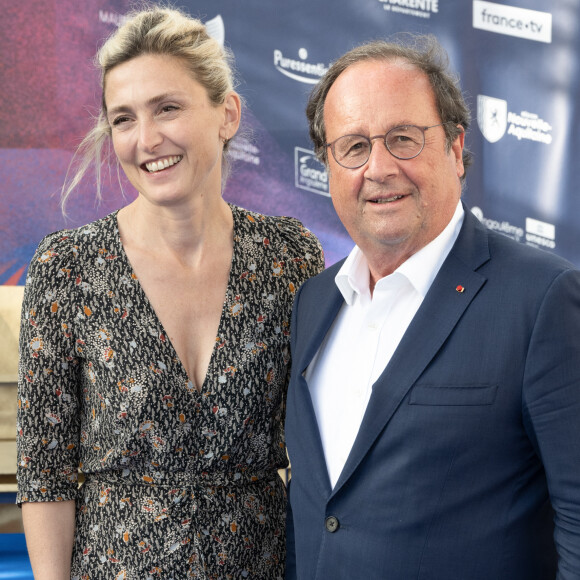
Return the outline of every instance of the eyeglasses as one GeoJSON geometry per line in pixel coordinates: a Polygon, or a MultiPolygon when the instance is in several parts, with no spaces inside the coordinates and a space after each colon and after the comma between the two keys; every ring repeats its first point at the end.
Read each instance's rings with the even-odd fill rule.
{"type": "Polygon", "coordinates": [[[379,138],[383,139],[386,148],[396,159],[407,160],[417,157],[423,150],[425,143],[425,132],[429,129],[447,124],[448,122],[430,126],[403,125],[395,127],[385,134],[368,137],[361,135],[351,134],[340,137],[331,143],[326,143],[325,147],[330,147],[334,158],[338,164],[345,168],[354,169],[361,167],[369,160],[374,140],[379,138]]]}

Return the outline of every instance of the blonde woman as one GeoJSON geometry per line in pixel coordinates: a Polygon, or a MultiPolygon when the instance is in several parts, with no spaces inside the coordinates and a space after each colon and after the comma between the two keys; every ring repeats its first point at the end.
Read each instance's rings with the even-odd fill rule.
{"type": "Polygon", "coordinates": [[[208,36],[202,23],[175,10],[155,8],[133,14],[98,52],[103,91],[101,116],[81,147],[82,165],[64,192],[64,203],[93,161],[100,168],[102,150],[110,141],[122,169],[138,193],[136,199],[115,213],[79,229],[56,232],[43,239],[29,267],[22,317],[18,428],[19,494],[31,563],[37,579],[283,578],[285,490],[276,470],[286,465],[282,424],[289,368],[289,321],[294,294],[301,284],[324,267],[319,241],[295,219],[266,217],[226,203],[222,197],[228,145],[240,126],[241,102],[233,87],[229,53],[208,36]],[[78,487],[77,472],[84,474],[84,483],[78,487]]]}

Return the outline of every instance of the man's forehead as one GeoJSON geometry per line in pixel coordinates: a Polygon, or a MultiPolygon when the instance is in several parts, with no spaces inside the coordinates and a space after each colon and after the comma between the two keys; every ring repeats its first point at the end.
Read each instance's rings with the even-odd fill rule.
{"type": "Polygon", "coordinates": [[[404,93],[409,84],[416,85],[426,83],[420,90],[429,89],[430,85],[427,75],[421,70],[404,59],[398,58],[387,60],[367,60],[355,63],[344,70],[337,78],[327,93],[326,102],[338,101],[338,103],[345,104],[345,100],[363,99],[368,92],[374,90],[380,91],[384,88],[385,92],[395,93],[400,92],[404,93]]]}
{"type": "Polygon", "coordinates": [[[370,69],[376,71],[389,71],[393,70],[414,71],[421,72],[417,67],[417,66],[405,58],[398,56],[393,57],[373,58],[365,59],[355,62],[348,66],[338,78],[348,71],[351,71],[359,69],[370,69]]]}

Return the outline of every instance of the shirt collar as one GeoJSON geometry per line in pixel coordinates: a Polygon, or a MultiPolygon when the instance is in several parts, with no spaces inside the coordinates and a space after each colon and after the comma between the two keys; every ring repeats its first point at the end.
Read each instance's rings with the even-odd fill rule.
{"type": "MultiPolygon", "coordinates": [[[[456,241],[463,222],[464,210],[461,201],[459,201],[453,216],[443,231],[432,241],[409,258],[393,272],[404,275],[423,298],[426,294],[445,259],[456,241]]],[[[335,282],[345,301],[348,305],[352,305],[356,297],[366,296],[370,297],[370,291],[369,284],[370,274],[367,260],[360,248],[356,245],[347,258],[335,277],[335,282]]],[[[382,281],[390,278],[387,276],[376,283],[378,289],[382,281]]]]}

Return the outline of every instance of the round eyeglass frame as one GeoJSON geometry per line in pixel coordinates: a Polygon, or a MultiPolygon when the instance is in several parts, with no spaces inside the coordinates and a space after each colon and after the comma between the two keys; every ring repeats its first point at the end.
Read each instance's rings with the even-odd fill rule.
{"type": "Polygon", "coordinates": [[[372,152],[373,142],[376,139],[381,138],[388,152],[394,157],[401,160],[408,160],[416,158],[423,151],[425,144],[425,132],[430,129],[452,123],[454,122],[452,121],[445,122],[429,126],[420,126],[408,124],[399,125],[390,129],[385,135],[377,135],[370,137],[358,134],[351,134],[343,135],[332,142],[323,144],[326,148],[330,147],[334,160],[342,167],[349,169],[357,169],[366,164],[369,160],[372,152]],[[370,145],[368,158],[363,162],[354,166],[349,166],[345,165],[338,160],[335,154],[335,145],[337,142],[346,137],[360,137],[368,141],[370,145]],[[388,135],[397,130],[402,128],[415,128],[421,131],[423,139],[420,149],[416,154],[408,157],[402,157],[393,153],[389,147],[387,139],[388,135]]]}

